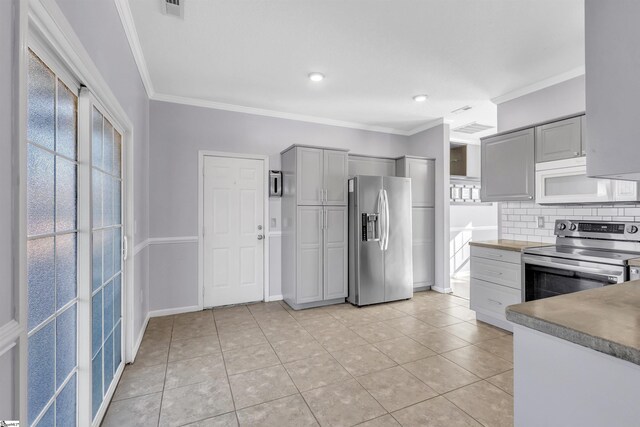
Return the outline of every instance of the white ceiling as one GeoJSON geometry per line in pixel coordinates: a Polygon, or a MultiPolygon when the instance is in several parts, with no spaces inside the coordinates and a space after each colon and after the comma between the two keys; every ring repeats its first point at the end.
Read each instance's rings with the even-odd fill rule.
{"type": "Polygon", "coordinates": [[[129,5],[141,52],[137,62],[145,63],[155,98],[182,97],[199,104],[204,101],[328,119],[407,133],[441,117],[450,122],[452,128],[476,120],[495,126],[495,107],[491,99],[561,74],[572,73],[584,66],[584,0],[208,0],[185,0],[184,19],[161,14],[161,0],[129,0],[129,5]],[[323,72],[327,77],[321,84],[308,81],[307,74],[313,71],[323,72]],[[414,103],[412,96],[425,93],[430,96],[426,103],[414,103]],[[473,110],[453,116],[450,111],[469,104],[473,110]]]}

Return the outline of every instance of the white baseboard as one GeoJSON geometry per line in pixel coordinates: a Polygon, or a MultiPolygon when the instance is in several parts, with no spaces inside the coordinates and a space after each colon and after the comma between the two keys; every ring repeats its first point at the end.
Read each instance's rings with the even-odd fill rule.
{"type": "Polygon", "coordinates": [[[130,363],[134,363],[140,346],[145,333],[147,328],[150,317],[150,313],[148,313],[146,317],[142,327],[139,333],[139,335],[134,345],[132,356],[130,363]]]}
{"type": "Polygon", "coordinates": [[[148,316],[152,318],[157,317],[185,313],[198,311],[203,310],[197,305],[192,306],[181,307],[166,309],[150,311],[148,316]]]}
{"type": "Polygon", "coordinates": [[[446,288],[435,286],[433,286],[432,285],[431,290],[441,293],[446,293],[444,294],[452,293],[453,291],[451,287],[446,288]]]}
{"type": "Polygon", "coordinates": [[[278,301],[283,300],[283,295],[274,295],[272,296],[268,296],[265,299],[266,302],[278,301]]]}

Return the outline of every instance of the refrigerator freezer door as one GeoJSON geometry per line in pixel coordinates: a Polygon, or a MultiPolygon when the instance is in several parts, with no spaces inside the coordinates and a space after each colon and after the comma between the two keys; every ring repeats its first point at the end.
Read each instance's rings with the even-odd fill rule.
{"type": "Polygon", "coordinates": [[[411,182],[409,178],[391,177],[383,177],[383,184],[386,191],[388,212],[386,219],[388,226],[387,249],[384,253],[384,269],[385,289],[384,301],[390,301],[411,298],[413,294],[412,236],[411,182]]]}
{"type": "Polygon", "coordinates": [[[355,295],[351,295],[351,285],[350,290],[349,301],[358,305],[365,305],[384,302],[384,262],[383,253],[377,241],[363,241],[360,232],[362,225],[362,213],[369,213],[382,214],[378,210],[379,194],[382,187],[382,177],[368,176],[358,176],[355,180],[355,207],[351,203],[349,207],[355,209],[355,219],[358,223],[354,231],[357,235],[352,240],[356,246],[354,265],[350,267],[356,269],[354,288],[355,295]]]}

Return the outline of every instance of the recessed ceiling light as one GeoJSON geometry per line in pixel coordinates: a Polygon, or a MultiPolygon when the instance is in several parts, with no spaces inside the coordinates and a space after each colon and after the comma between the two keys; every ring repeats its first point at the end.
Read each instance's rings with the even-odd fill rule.
{"type": "Polygon", "coordinates": [[[416,102],[423,102],[427,100],[428,96],[424,94],[420,94],[413,97],[413,100],[416,102]]]}
{"type": "Polygon", "coordinates": [[[317,72],[313,72],[308,75],[308,76],[311,81],[318,82],[323,80],[325,76],[324,75],[324,74],[317,72]]]}

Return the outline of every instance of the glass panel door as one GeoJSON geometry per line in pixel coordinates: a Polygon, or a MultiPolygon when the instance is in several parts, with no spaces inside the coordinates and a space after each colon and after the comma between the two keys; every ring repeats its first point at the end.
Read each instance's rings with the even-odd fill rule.
{"type": "Polygon", "coordinates": [[[92,415],[95,417],[122,361],[122,319],[121,312],[122,290],[122,180],[121,172],[122,156],[122,135],[102,112],[94,106],[91,111],[91,129],[92,223],[92,404],[92,415]]]}
{"type": "Polygon", "coordinates": [[[77,89],[72,90],[30,49],[28,55],[27,186],[27,235],[28,340],[28,425],[49,426],[75,426],[77,422],[77,245],[77,166],[77,89]]]}

